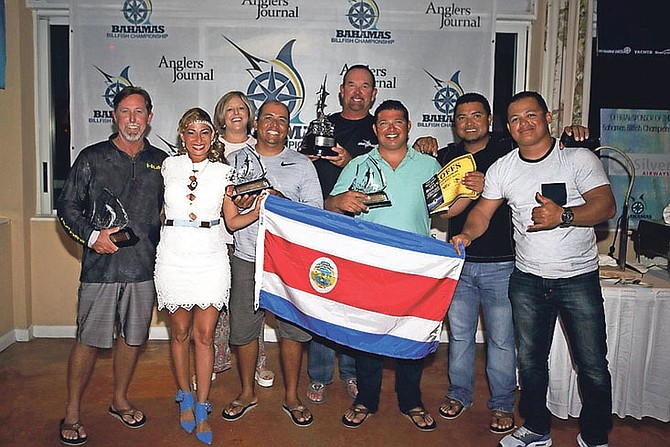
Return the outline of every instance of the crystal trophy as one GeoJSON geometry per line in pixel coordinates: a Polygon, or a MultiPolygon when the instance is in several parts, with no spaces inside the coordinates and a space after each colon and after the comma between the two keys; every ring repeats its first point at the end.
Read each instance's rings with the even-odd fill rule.
{"type": "Polygon", "coordinates": [[[129,225],[129,217],[123,205],[117,197],[108,189],[104,188],[100,197],[94,202],[91,223],[98,230],[107,229],[115,227],[120,227],[118,231],[109,235],[110,240],[118,247],[126,247],[135,245],[140,240],[129,225]]]}
{"type": "Polygon", "coordinates": [[[329,94],[326,90],[326,86],[327,74],[317,95],[319,95],[316,112],[317,118],[310,122],[307,132],[302,141],[298,150],[300,152],[307,155],[322,156],[337,156],[338,154],[331,149],[336,145],[334,134],[334,126],[328,119],[324,112],[326,99],[329,94]]]}
{"type": "Polygon", "coordinates": [[[252,148],[248,146],[246,150],[240,150],[232,154],[232,165],[235,170],[232,176],[232,183],[234,184],[233,193],[233,198],[245,194],[252,195],[257,194],[264,190],[272,187],[269,181],[265,178],[266,172],[260,158],[252,148]]]}
{"type": "Polygon", "coordinates": [[[368,195],[369,199],[363,202],[371,209],[391,206],[392,204],[388,196],[384,191],[386,187],[386,180],[377,161],[368,155],[365,161],[357,166],[355,176],[349,189],[358,192],[368,195]]]}

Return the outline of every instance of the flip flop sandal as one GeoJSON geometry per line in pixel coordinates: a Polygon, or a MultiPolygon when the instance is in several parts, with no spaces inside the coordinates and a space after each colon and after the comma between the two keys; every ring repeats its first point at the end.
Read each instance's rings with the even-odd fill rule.
{"type": "Polygon", "coordinates": [[[448,398],[445,402],[439,409],[439,413],[442,418],[450,420],[458,418],[463,412],[467,408],[459,401],[455,399],[448,398]],[[446,411],[442,408],[446,406],[446,411]],[[454,411],[453,414],[449,412],[454,411]]]}
{"type": "Polygon", "coordinates": [[[493,419],[489,427],[491,432],[497,434],[503,434],[511,432],[516,428],[515,423],[514,414],[510,412],[506,412],[499,410],[492,410],[492,417],[493,419]],[[511,425],[506,428],[499,428],[501,424],[501,421],[506,420],[506,419],[511,421],[511,425]]]}
{"type": "Polygon", "coordinates": [[[59,426],[60,434],[59,432],[60,441],[62,444],[70,446],[79,446],[85,444],[88,440],[88,436],[81,436],[79,430],[83,428],[83,424],[79,421],[72,424],[66,424],[65,419],[61,419],[59,426]],[[64,437],[63,431],[73,431],[77,433],[77,437],[72,439],[64,437]]]}
{"type": "Polygon", "coordinates": [[[305,411],[308,409],[302,404],[292,408],[289,408],[285,403],[282,407],[283,411],[287,413],[291,419],[294,425],[301,427],[307,427],[313,423],[313,417],[310,412],[309,417],[305,418],[305,411]],[[305,419],[301,422],[296,415],[296,412],[301,414],[300,415],[305,419]]]}
{"type": "Polygon", "coordinates": [[[142,428],[146,424],[147,418],[143,413],[141,420],[136,420],[135,416],[139,411],[134,408],[123,410],[116,410],[111,405],[108,409],[108,413],[113,417],[121,422],[125,426],[132,429],[142,428]],[[133,422],[128,421],[123,417],[129,417],[133,422]]]}
{"type": "Polygon", "coordinates": [[[252,409],[256,406],[258,402],[252,402],[245,405],[237,399],[232,402],[222,411],[221,416],[224,420],[231,422],[235,421],[241,418],[244,414],[252,409]],[[237,408],[242,408],[242,410],[235,414],[231,415],[226,412],[227,409],[235,409],[237,408]]]}
{"type": "Polygon", "coordinates": [[[354,413],[352,420],[347,419],[344,414],[341,419],[343,425],[348,428],[357,428],[363,424],[372,414],[367,407],[361,404],[355,404],[348,409],[354,413]],[[353,419],[356,419],[357,416],[362,414],[365,416],[360,421],[356,422],[353,419]]]}
{"type": "Polygon", "coordinates": [[[404,413],[405,417],[409,419],[418,430],[426,432],[432,431],[436,429],[436,422],[433,418],[433,422],[430,424],[427,423],[427,418],[430,417],[429,413],[423,408],[417,408],[404,413]],[[421,426],[415,418],[421,418],[427,425],[421,426]]]}
{"type": "Polygon", "coordinates": [[[357,399],[356,398],[358,394],[357,379],[355,378],[349,378],[345,380],[345,388],[350,398],[355,399],[357,399]]]}
{"type": "Polygon", "coordinates": [[[315,404],[319,405],[325,403],[327,399],[326,387],[323,383],[319,382],[311,382],[308,386],[306,397],[309,402],[315,404]]]}

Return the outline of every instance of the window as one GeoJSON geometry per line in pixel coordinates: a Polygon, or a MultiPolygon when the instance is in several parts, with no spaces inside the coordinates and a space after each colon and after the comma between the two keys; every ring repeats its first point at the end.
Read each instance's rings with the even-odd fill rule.
{"type": "Polygon", "coordinates": [[[35,37],[36,41],[37,79],[37,114],[36,138],[38,150],[38,210],[38,214],[53,214],[56,200],[59,194],[70,167],[69,114],[69,31],[67,10],[54,10],[46,12],[39,12],[36,17],[35,37]]]}

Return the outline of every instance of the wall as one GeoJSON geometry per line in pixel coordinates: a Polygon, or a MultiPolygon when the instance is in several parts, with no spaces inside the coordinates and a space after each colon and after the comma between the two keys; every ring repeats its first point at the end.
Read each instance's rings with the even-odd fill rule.
{"type": "Polygon", "coordinates": [[[13,342],[13,338],[8,335],[4,336],[2,335],[12,333],[14,327],[12,291],[12,276],[11,225],[8,219],[0,218],[0,351],[13,342]]]}
{"type": "MultiPolygon", "coordinates": [[[[35,209],[35,164],[33,43],[31,15],[22,0],[5,0],[7,57],[6,78],[6,89],[0,92],[0,133],[3,137],[2,163],[0,165],[0,215],[12,221],[9,226],[11,262],[11,280],[6,284],[11,292],[12,304],[5,309],[12,314],[11,320],[14,328],[27,330],[31,324],[31,309],[28,253],[30,249],[29,228],[27,224],[35,209]]],[[[0,332],[0,337],[6,334],[0,332]]]]}

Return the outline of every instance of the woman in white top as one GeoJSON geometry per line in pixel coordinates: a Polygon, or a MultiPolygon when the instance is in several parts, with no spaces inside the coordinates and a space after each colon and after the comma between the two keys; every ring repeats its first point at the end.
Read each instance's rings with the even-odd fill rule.
{"type": "Polygon", "coordinates": [[[191,108],[182,116],[178,128],[182,148],[179,155],[165,159],[161,170],[164,180],[164,209],[165,219],[158,248],[154,275],[159,309],[167,308],[169,312],[171,351],[175,374],[179,387],[177,397],[180,407],[180,424],[189,433],[195,430],[197,439],[211,445],[212,434],[207,415],[211,409],[208,400],[213,364],[213,334],[220,311],[227,304],[230,285],[230,266],[225,240],[226,226],[234,230],[244,227],[258,219],[259,205],[246,214],[240,214],[231,199],[232,189],[231,181],[233,168],[227,164],[210,117],[205,111],[199,108],[191,108]],[[196,403],[190,390],[189,351],[191,331],[195,342],[195,369],[198,386],[196,403]],[[221,218],[222,211],[225,219],[225,226],[221,218]]]}
{"type": "MultiPolygon", "coordinates": [[[[252,105],[248,98],[241,91],[229,91],[220,98],[215,107],[214,118],[214,125],[219,133],[219,141],[223,144],[225,157],[247,145],[254,147],[257,140],[251,135],[255,113],[252,105]]],[[[214,372],[219,373],[231,368],[231,361],[230,348],[228,343],[229,327],[228,312],[224,311],[220,315],[215,332],[214,346],[215,350],[214,372]]],[[[265,347],[262,329],[259,335],[259,350],[255,378],[259,386],[268,387],[273,386],[274,374],[267,366],[265,347]]],[[[226,234],[226,242],[232,251],[233,238],[231,234],[226,234]]]]}

